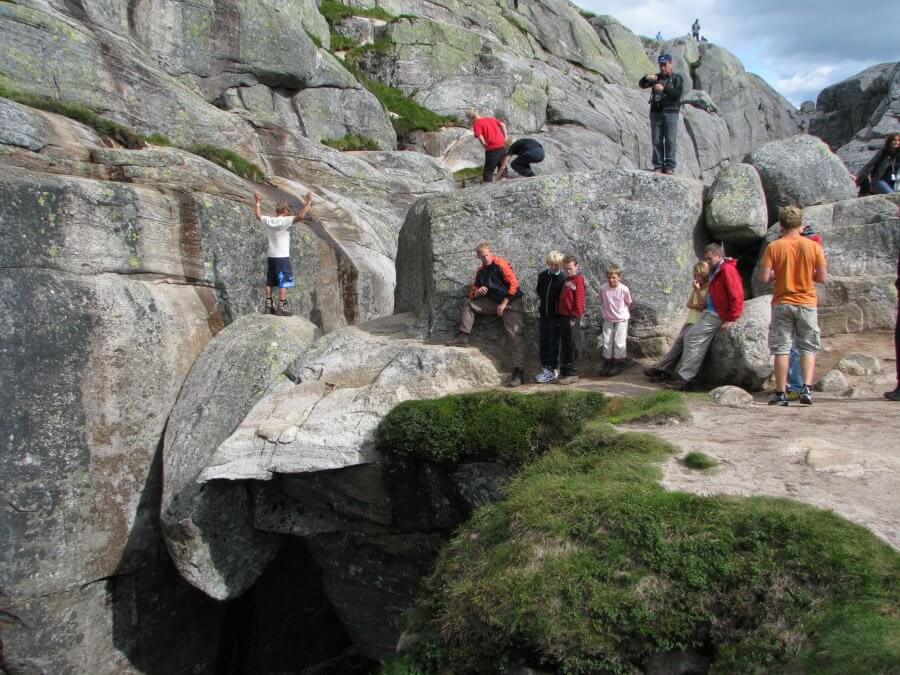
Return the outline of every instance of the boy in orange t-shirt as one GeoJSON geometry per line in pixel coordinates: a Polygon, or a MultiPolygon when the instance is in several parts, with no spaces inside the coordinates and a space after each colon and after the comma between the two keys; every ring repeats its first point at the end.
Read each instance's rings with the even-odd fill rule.
{"type": "Polygon", "coordinates": [[[799,400],[803,404],[812,405],[811,388],[815,368],[815,356],[820,348],[820,337],[817,319],[817,297],[815,283],[823,283],[827,277],[827,266],[822,248],[816,243],[802,236],[802,211],[797,206],[780,208],[779,216],[783,236],[766,247],[758,278],[764,283],[775,282],[769,331],[769,348],[775,359],[776,392],[769,405],[787,406],[786,383],[792,339],[795,334],[800,353],[804,384],[799,400]]]}

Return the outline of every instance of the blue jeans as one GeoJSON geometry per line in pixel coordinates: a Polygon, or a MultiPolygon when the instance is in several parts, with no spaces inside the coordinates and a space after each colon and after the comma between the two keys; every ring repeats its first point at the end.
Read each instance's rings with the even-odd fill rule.
{"type": "Polygon", "coordinates": [[[650,115],[651,133],[651,140],[653,147],[653,169],[676,169],[677,130],[678,132],[679,111],[666,112],[660,111],[651,111],[650,115]]]}
{"type": "Polygon", "coordinates": [[[800,353],[796,343],[796,337],[792,344],[789,356],[789,364],[787,380],[787,390],[799,392],[803,389],[804,382],[800,360],[800,353]]]}
{"type": "Polygon", "coordinates": [[[873,194],[890,194],[895,192],[895,190],[887,181],[883,180],[876,180],[878,181],[873,181],[871,187],[873,194]]]}

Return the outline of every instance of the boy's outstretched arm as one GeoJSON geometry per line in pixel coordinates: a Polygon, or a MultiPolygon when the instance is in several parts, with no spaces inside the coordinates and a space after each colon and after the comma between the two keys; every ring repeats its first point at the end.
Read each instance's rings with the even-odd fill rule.
{"type": "Polygon", "coordinates": [[[303,220],[307,214],[311,206],[312,200],[312,194],[311,192],[307,194],[305,202],[301,210],[294,217],[292,222],[297,223],[303,220]]]}
{"type": "Polygon", "coordinates": [[[261,193],[257,191],[254,193],[255,205],[255,215],[256,219],[261,221],[262,214],[261,211],[261,204],[262,198],[261,193]]]}

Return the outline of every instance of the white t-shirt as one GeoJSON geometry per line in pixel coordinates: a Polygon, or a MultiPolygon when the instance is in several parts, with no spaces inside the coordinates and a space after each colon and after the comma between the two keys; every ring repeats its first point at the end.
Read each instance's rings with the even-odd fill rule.
{"type": "Polygon", "coordinates": [[[268,249],[267,256],[273,258],[279,258],[290,257],[290,229],[293,223],[293,216],[262,216],[261,221],[265,227],[268,240],[268,249]]]}

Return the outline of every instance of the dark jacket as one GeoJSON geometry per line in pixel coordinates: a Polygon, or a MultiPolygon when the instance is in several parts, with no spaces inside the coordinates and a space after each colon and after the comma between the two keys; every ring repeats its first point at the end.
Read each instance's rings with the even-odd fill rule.
{"type": "Polygon", "coordinates": [[[681,105],[681,101],[683,90],[683,77],[678,73],[674,73],[670,76],[657,73],[657,81],[649,81],[645,75],[639,82],[639,86],[644,89],[650,88],[655,84],[664,84],[664,90],[659,93],[651,91],[650,106],[651,112],[658,112],[662,111],[671,112],[679,112],[681,105]]]}
{"type": "Polygon", "coordinates": [[[858,175],[867,178],[871,181],[876,181],[881,180],[886,173],[889,174],[891,169],[891,159],[893,158],[897,172],[900,173],[900,152],[895,153],[893,157],[887,152],[885,148],[881,148],[860,171],[858,175]]]}
{"type": "Polygon", "coordinates": [[[730,258],[725,258],[717,270],[711,274],[709,285],[709,295],[714,309],[721,319],[726,322],[735,321],[740,318],[744,307],[744,293],[743,282],[737,267],[736,259],[730,258]]]}
{"type": "Polygon", "coordinates": [[[506,296],[511,301],[518,299],[522,295],[517,278],[508,261],[498,256],[494,256],[493,262],[489,265],[482,265],[476,272],[474,281],[469,293],[469,299],[475,299],[477,289],[483,286],[488,288],[487,297],[499,304],[506,296]]]}
{"type": "Polygon", "coordinates": [[[584,315],[586,299],[586,284],[584,276],[580,273],[575,276],[570,278],[565,278],[559,301],[558,312],[560,316],[580,318],[584,315]]]}
{"type": "Polygon", "coordinates": [[[561,271],[557,274],[551,274],[548,270],[544,270],[539,274],[537,283],[536,292],[539,302],[539,316],[542,318],[551,318],[558,316],[558,310],[559,298],[566,278],[564,272],[561,271]]]}

